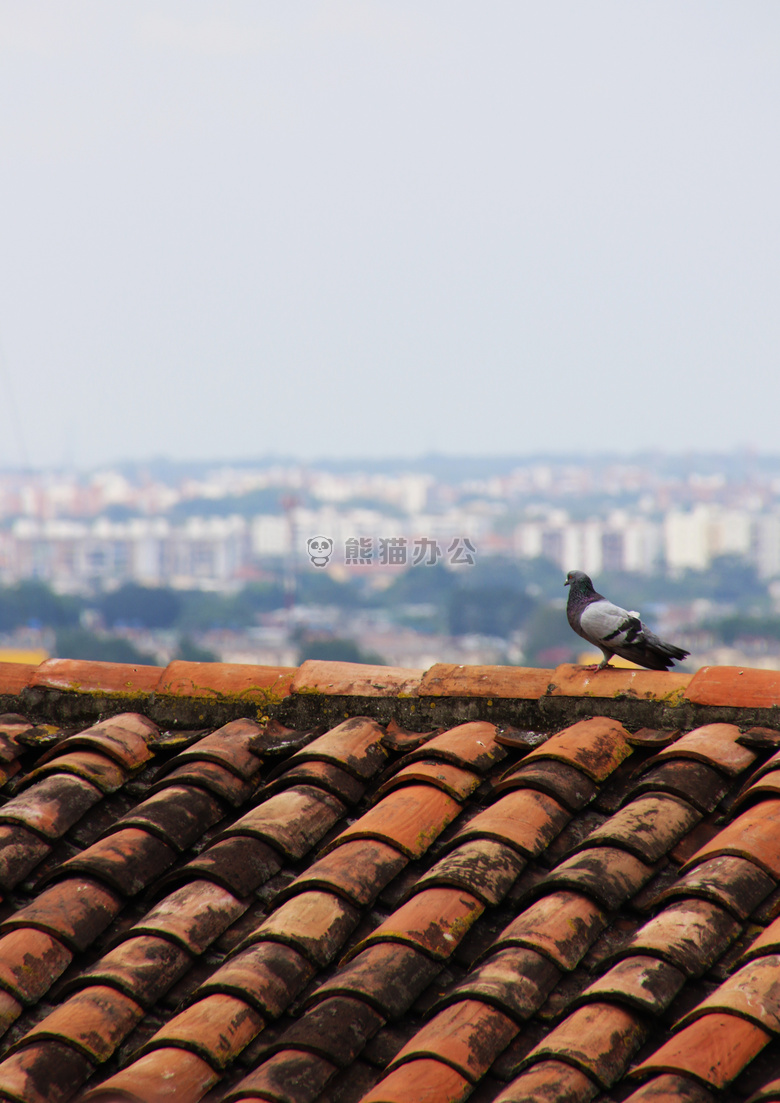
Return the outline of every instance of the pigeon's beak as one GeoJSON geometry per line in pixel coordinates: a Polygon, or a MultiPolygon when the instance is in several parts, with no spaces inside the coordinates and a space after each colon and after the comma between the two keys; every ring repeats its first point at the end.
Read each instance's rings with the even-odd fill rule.
{"type": "Polygon", "coordinates": [[[568,586],[570,584],[570,580],[567,578],[564,582],[564,586],[568,586]]]}

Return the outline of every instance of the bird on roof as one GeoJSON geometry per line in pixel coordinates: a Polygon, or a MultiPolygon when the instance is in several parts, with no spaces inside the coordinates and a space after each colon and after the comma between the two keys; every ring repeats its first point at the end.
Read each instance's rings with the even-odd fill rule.
{"type": "Polygon", "coordinates": [[[684,660],[690,652],[662,640],[643,624],[638,612],[626,610],[614,604],[596,591],[589,576],[580,571],[569,571],[564,584],[570,587],[567,605],[567,618],[572,629],[581,637],[600,649],[604,656],[603,661],[592,669],[599,670],[607,668],[614,654],[651,670],[668,670],[676,660],[684,660]]]}

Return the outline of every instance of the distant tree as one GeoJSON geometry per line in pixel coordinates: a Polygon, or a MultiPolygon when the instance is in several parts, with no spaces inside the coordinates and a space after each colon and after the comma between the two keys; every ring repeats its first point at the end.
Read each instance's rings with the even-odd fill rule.
{"type": "Polygon", "coordinates": [[[514,631],[522,627],[534,609],[536,602],[524,592],[502,585],[460,588],[450,594],[448,611],[450,632],[455,635],[475,634],[499,637],[505,639],[514,631]]]}
{"type": "Polygon", "coordinates": [[[102,595],[96,604],[108,625],[123,625],[165,629],[174,626],[181,610],[181,599],[176,591],[165,588],[151,588],[132,583],[127,583],[116,590],[102,595]]]}
{"type": "Polygon", "coordinates": [[[301,647],[297,659],[298,665],[307,660],[312,659],[360,663],[374,665],[387,665],[384,659],[372,651],[364,650],[354,641],[341,639],[330,639],[326,640],[309,640],[304,642],[301,647]]]}
{"type": "Polygon", "coordinates": [[[569,626],[564,607],[548,604],[539,604],[525,627],[525,662],[532,666],[556,665],[560,662],[572,661],[580,651],[587,648],[585,641],[580,641],[569,626]],[[555,664],[546,660],[545,653],[555,654],[555,664]]]}
{"type": "Polygon", "coordinates": [[[57,657],[61,658],[147,665],[156,665],[157,657],[139,649],[129,641],[119,637],[101,636],[82,628],[65,628],[57,631],[55,649],[57,657]]]}
{"type": "Polygon", "coordinates": [[[42,582],[31,580],[21,582],[12,587],[0,588],[0,631],[11,631],[16,628],[31,625],[56,628],[78,624],[83,601],[78,598],[56,594],[42,582]]]}
{"type": "Polygon", "coordinates": [[[175,658],[179,660],[191,662],[218,662],[218,656],[214,652],[195,643],[190,637],[185,636],[180,639],[175,658]]]}

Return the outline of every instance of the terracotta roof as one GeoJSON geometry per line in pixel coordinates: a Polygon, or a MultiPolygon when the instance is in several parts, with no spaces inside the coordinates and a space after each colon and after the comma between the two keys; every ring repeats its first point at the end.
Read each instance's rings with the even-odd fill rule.
{"type": "Polygon", "coordinates": [[[740,668],[705,668],[692,676],[639,671],[435,666],[427,672],[309,661],[298,670],[173,662],[167,669],[51,660],[40,665],[0,664],[0,1032],[0,1102],[191,1103],[360,1103],[571,1103],[575,1101],[780,1100],[780,674],[740,668]]]}

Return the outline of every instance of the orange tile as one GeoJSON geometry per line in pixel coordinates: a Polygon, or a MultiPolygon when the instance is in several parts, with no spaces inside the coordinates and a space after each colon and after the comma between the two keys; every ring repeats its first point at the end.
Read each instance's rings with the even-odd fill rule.
{"type": "Polygon", "coordinates": [[[715,766],[732,777],[743,771],[755,761],[756,753],[749,748],[738,743],[740,732],[735,724],[715,723],[700,727],[688,733],[669,746],[663,749],[651,760],[647,763],[646,769],[670,759],[689,759],[715,766]]]}
{"type": "Polygon", "coordinates": [[[21,1043],[36,1042],[43,1038],[53,1038],[70,1044],[100,1064],[107,1060],[144,1014],[142,1007],[127,996],[110,987],[95,985],[71,996],[38,1022],[25,1036],[21,1043]]]}
{"type": "Polygon", "coordinates": [[[22,1013],[23,1009],[23,1005],[8,992],[4,990],[0,990],[0,1037],[5,1034],[10,1027],[22,1013]]]}
{"type": "Polygon", "coordinates": [[[671,671],[655,671],[640,669],[609,668],[595,671],[579,665],[565,664],[554,670],[551,680],[550,695],[555,696],[610,698],[628,697],[657,700],[672,705],[680,704],[693,675],[671,671]]]}
{"type": "Polygon", "coordinates": [[[747,859],[758,865],[776,880],[780,879],[780,846],[778,840],[780,829],[780,799],[771,799],[749,808],[730,823],[692,857],[680,871],[684,873],[711,857],[722,855],[733,855],[747,859]]]}
{"type": "Polygon", "coordinates": [[[80,660],[60,659],[48,659],[40,665],[31,676],[29,685],[75,692],[122,694],[148,694],[154,692],[162,672],[162,667],[80,660]]]}
{"type": "Polygon", "coordinates": [[[72,960],[74,954],[57,939],[43,931],[28,927],[23,927],[0,936],[0,984],[26,1004],[35,1003],[65,970],[72,960]]]}
{"type": "Polygon", "coordinates": [[[604,846],[591,848],[578,852],[558,864],[542,881],[543,888],[555,891],[565,889],[591,896],[599,905],[610,911],[616,910],[650,880],[655,868],[628,852],[617,848],[604,846]]]}
{"type": "Polygon", "coordinates": [[[329,976],[306,1000],[310,1006],[334,996],[362,999],[387,1019],[401,1018],[424,989],[440,971],[441,965],[413,947],[396,943],[379,943],[368,947],[329,976]]]}
{"type": "Polygon", "coordinates": [[[484,774],[497,762],[504,758],[507,752],[496,740],[496,725],[482,721],[472,721],[449,729],[433,737],[417,750],[412,752],[401,761],[406,763],[428,759],[436,759],[484,774]]]}
{"type": "Polygon", "coordinates": [[[624,958],[586,988],[570,1007],[598,1000],[614,1001],[648,1014],[660,1016],[676,996],[685,982],[685,974],[674,966],[656,957],[637,955],[624,958]]]}
{"type": "Polygon", "coordinates": [[[229,926],[244,913],[247,905],[220,886],[210,881],[201,880],[191,882],[168,895],[149,911],[142,919],[126,932],[127,939],[138,934],[160,935],[172,939],[192,954],[200,954],[229,926]]]}
{"type": "Polygon", "coordinates": [[[780,703],[780,672],[733,666],[704,666],[695,673],[685,695],[686,699],[695,704],[714,706],[728,706],[744,708],[769,708],[780,703]]]}
{"type": "Polygon", "coordinates": [[[448,990],[443,998],[448,1005],[470,998],[496,1007],[516,1021],[523,1022],[538,1010],[561,977],[560,970],[547,958],[525,947],[501,948],[472,970],[455,987],[448,990]]]}
{"type": "Polygon", "coordinates": [[[177,856],[175,849],[145,830],[133,827],[126,827],[99,840],[60,865],[57,876],[62,873],[92,876],[125,895],[135,895],[152,882],[173,864],[177,856]]]}
{"type": "Polygon", "coordinates": [[[314,975],[317,968],[293,948],[274,942],[262,942],[239,951],[211,974],[207,981],[198,988],[196,996],[200,997],[214,993],[222,993],[235,996],[249,1003],[264,1017],[275,1018],[282,1014],[314,975]]]}
{"type": "Polygon", "coordinates": [[[282,763],[270,776],[274,777],[301,762],[316,761],[327,762],[343,769],[363,781],[374,776],[386,763],[388,755],[382,742],[384,734],[383,729],[372,719],[365,717],[353,717],[345,721],[316,739],[282,763]]]}
{"type": "Polygon", "coordinates": [[[527,1059],[529,1063],[540,1058],[563,1059],[595,1079],[606,1091],[620,1078],[633,1054],[643,1041],[646,1033],[641,1015],[608,1003],[593,1003],[574,1011],[549,1033],[545,1039],[531,1051],[527,1059]]]}
{"type": "Polygon", "coordinates": [[[381,942],[403,942],[440,960],[446,960],[484,910],[484,905],[471,894],[452,888],[439,888],[433,887],[420,892],[400,907],[368,936],[350,951],[347,960],[363,950],[366,946],[381,942]]]}
{"type": "Polygon", "coordinates": [[[780,1100],[780,1078],[776,1078],[766,1083],[754,1094],[750,1098],[748,1103],[778,1103],[780,1100]]]}
{"type": "Polygon", "coordinates": [[[648,793],[632,800],[603,824],[590,833],[580,844],[581,848],[605,845],[614,845],[623,847],[647,862],[652,864],[660,860],[701,818],[701,814],[689,804],[670,795],[659,793],[648,793]]]}
{"type": "Polygon", "coordinates": [[[706,1014],[717,1012],[739,1015],[773,1034],[780,1033],[780,986],[777,981],[780,974],[780,954],[769,954],[747,963],[711,993],[680,1021],[679,1026],[684,1026],[706,1014]]]}
{"type": "Polygon", "coordinates": [[[102,799],[102,792],[89,782],[75,776],[55,774],[38,781],[10,799],[0,810],[0,821],[21,823],[49,839],[60,838],[93,805],[102,799]]]}
{"type": "Polygon", "coordinates": [[[568,971],[576,966],[606,925],[607,915],[597,904],[587,897],[575,892],[561,891],[548,894],[529,906],[501,932],[494,945],[496,949],[514,945],[527,947],[545,955],[561,968],[568,971]]]}
{"type": "MultiPolygon", "coordinates": [[[[662,1074],[647,1082],[625,1099],[625,1103],[714,1103],[714,1097],[710,1091],[702,1085],[686,1077],[682,1077],[672,1074],[662,1074]]],[[[753,1097],[753,1103],[757,1103],[757,1097],[753,1097]]]]}
{"type": "Polygon", "coordinates": [[[225,1068],[263,1029],[264,1021],[258,1013],[245,1002],[230,995],[216,993],[205,997],[177,1014],[146,1043],[141,1052],[165,1048],[179,1044],[203,1057],[217,1071],[225,1068]]]}
{"type": "Polygon", "coordinates": [[[238,1103],[242,1101],[272,1100],[278,1103],[295,1103],[299,1100],[313,1101],[318,1097],[328,1081],[338,1071],[336,1066],[317,1054],[303,1051],[290,1047],[272,1055],[264,1060],[223,1097],[222,1103],[238,1103]],[[290,1096],[294,1086],[297,1098],[290,1096]]]}
{"type": "Polygon", "coordinates": [[[327,965],[339,951],[359,921],[360,912],[344,899],[329,892],[308,891],[300,893],[273,910],[270,916],[253,931],[244,944],[248,945],[265,940],[282,942],[297,950],[319,967],[327,965]]]}
{"type": "Polygon", "coordinates": [[[752,1023],[733,1015],[715,1013],[707,1015],[681,1030],[632,1070],[630,1076],[643,1077],[651,1073],[676,1073],[691,1076],[717,1089],[724,1089],[764,1047],[770,1039],[770,1034],[752,1023]]]}
{"type": "Polygon", "coordinates": [[[416,696],[423,670],[369,665],[346,662],[314,660],[306,660],[297,671],[291,683],[291,693],[319,693],[331,695],[378,697],[416,696]]]}
{"type": "Polygon", "coordinates": [[[401,1050],[392,1062],[390,1068],[412,1059],[435,1058],[453,1067],[470,1081],[475,1082],[485,1073],[495,1059],[518,1032],[519,1028],[512,1020],[495,1008],[476,1000],[464,1000],[446,1008],[425,1024],[401,1050]]]}
{"type": "Polygon", "coordinates": [[[525,757],[524,764],[539,760],[550,759],[565,762],[578,768],[596,783],[602,783],[633,751],[627,740],[627,732],[618,721],[603,717],[594,717],[576,723],[556,734],[525,757]]]}
{"type": "Polygon", "coordinates": [[[740,932],[742,926],[730,913],[715,903],[693,897],[677,901],[666,907],[646,923],[629,939],[622,952],[633,954],[647,953],[662,958],[692,977],[702,975],[727,948],[740,932]]]}
{"type": "Polygon", "coordinates": [[[38,668],[36,664],[9,662],[1,662],[0,667],[0,695],[18,696],[27,686],[32,685],[32,678],[38,668]]]}
{"type": "MultiPolygon", "coordinates": [[[[208,735],[202,738],[170,760],[170,766],[190,761],[210,761],[223,766],[245,781],[250,778],[262,768],[261,756],[252,752],[252,745],[258,735],[263,732],[263,726],[255,721],[247,718],[241,718],[230,722],[208,735]]],[[[157,777],[164,776],[165,768],[157,772],[157,777]]]]}
{"type": "Polygon", "coordinates": [[[182,1049],[170,1047],[158,1049],[142,1056],[85,1094],[80,1103],[94,1102],[115,1103],[119,1100],[142,1100],[149,1103],[193,1103],[198,1100],[216,1083],[218,1076],[207,1062],[196,1054],[182,1049]]]}
{"type": "Polygon", "coordinates": [[[38,759],[38,765],[69,752],[73,749],[84,748],[104,754],[127,770],[137,770],[153,758],[153,754],[147,742],[159,732],[157,726],[143,716],[133,713],[125,713],[100,722],[87,729],[60,742],[38,759]]]}
{"type": "Polygon", "coordinates": [[[439,834],[461,812],[461,805],[446,793],[429,785],[410,785],[390,793],[343,832],[327,849],[331,850],[359,838],[376,839],[396,847],[409,858],[420,858],[439,834]]]}
{"type": "Polygon", "coordinates": [[[72,949],[85,950],[121,910],[122,902],[120,897],[94,881],[80,878],[70,878],[44,890],[29,904],[16,911],[3,922],[0,928],[3,932],[24,927],[33,927],[53,935],[72,949]]]}
{"type": "Polygon", "coordinates": [[[738,810],[764,799],[780,799],[780,768],[759,775],[756,781],[748,787],[734,803],[734,810],[738,810]]]}
{"type": "Polygon", "coordinates": [[[741,960],[746,961],[768,954],[780,954],[780,918],[776,918],[753,940],[743,955],[741,960]]]}
{"type": "Polygon", "coordinates": [[[410,783],[422,782],[436,786],[454,798],[462,802],[479,786],[481,778],[475,773],[444,762],[427,761],[419,761],[403,767],[379,789],[377,795],[381,797],[391,790],[410,783]]]}
{"type": "Polygon", "coordinates": [[[156,693],[181,697],[229,699],[263,702],[288,696],[295,668],[219,663],[190,662],[175,660],[162,671],[156,685],[156,693]]]}
{"type": "Polygon", "coordinates": [[[127,778],[126,772],[106,755],[89,750],[76,750],[59,755],[43,765],[32,770],[24,779],[25,788],[41,778],[60,773],[69,773],[90,782],[105,794],[110,794],[122,786],[127,778]]]}
{"type": "Polygon", "coordinates": [[[466,1078],[449,1066],[433,1059],[421,1058],[403,1064],[387,1074],[375,1087],[362,1097],[361,1103],[460,1103],[471,1094],[472,1085],[466,1078]]]}
{"type": "Polygon", "coordinates": [[[503,899],[526,864],[525,859],[512,847],[494,840],[481,838],[462,842],[432,866],[416,883],[413,891],[418,892],[438,884],[467,890],[487,905],[496,905],[503,899]]]}
{"type": "Polygon", "coordinates": [[[382,890],[407,864],[408,860],[397,848],[374,839],[358,839],[351,842],[347,842],[313,862],[288,888],[287,893],[301,892],[313,888],[336,892],[361,907],[370,904],[382,890]]]}
{"type": "Polygon", "coordinates": [[[153,936],[140,935],[132,937],[111,949],[94,963],[83,968],[79,978],[93,985],[110,985],[145,1007],[151,1007],[184,973],[192,963],[192,957],[183,949],[167,939],[153,936]]]}
{"type": "Polygon", "coordinates": [[[70,1047],[54,1041],[45,1040],[38,1043],[27,1046],[5,1058],[0,1064],[0,1098],[12,1100],[16,1103],[66,1103],[74,1098],[74,1094],[93,1072],[94,1066],[86,1056],[70,1047]]]}
{"type": "Polygon", "coordinates": [[[496,666],[462,665],[438,663],[424,673],[419,691],[420,696],[449,697],[472,697],[506,699],[537,699],[545,694],[554,671],[535,668],[496,666]]]}
{"type": "Polygon", "coordinates": [[[260,780],[259,774],[247,781],[237,777],[235,773],[216,763],[208,761],[188,761],[176,767],[154,784],[149,792],[153,795],[171,786],[189,786],[199,789],[206,789],[237,809],[255,792],[260,780]]]}
{"type": "Polygon", "coordinates": [[[509,792],[470,820],[453,839],[454,843],[477,838],[495,839],[514,847],[526,857],[536,856],[548,845],[570,820],[570,813],[551,797],[544,793],[531,789],[521,789],[509,792]]]}
{"type": "Polygon", "coordinates": [[[578,1069],[558,1061],[549,1060],[537,1063],[514,1080],[498,1094],[494,1103],[547,1103],[589,1103],[599,1092],[597,1085],[586,1075],[578,1069]]]}
{"type": "Polygon", "coordinates": [[[300,860],[346,812],[346,808],[337,798],[312,786],[299,785],[289,788],[268,798],[232,824],[221,836],[247,835],[262,839],[281,851],[290,860],[300,860]]]}

